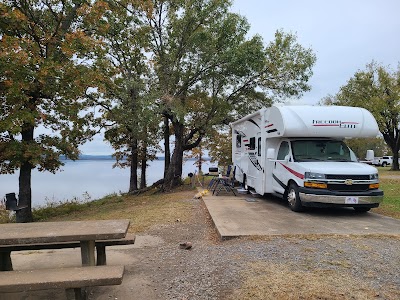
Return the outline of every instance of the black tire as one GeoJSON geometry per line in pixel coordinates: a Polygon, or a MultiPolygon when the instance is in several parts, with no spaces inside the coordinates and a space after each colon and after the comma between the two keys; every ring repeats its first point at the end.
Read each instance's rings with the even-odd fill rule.
{"type": "Polygon", "coordinates": [[[367,207],[353,207],[355,211],[360,213],[364,213],[368,212],[371,208],[367,207]]]}
{"type": "Polygon", "coordinates": [[[382,165],[382,167],[386,167],[387,166],[387,162],[383,162],[382,165]]]}
{"type": "Polygon", "coordinates": [[[304,209],[302,205],[297,184],[293,182],[292,181],[289,185],[287,192],[287,196],[286,198],[288,202],[289,206],[292,211],[299,212],[303,211],[304,209]]]}

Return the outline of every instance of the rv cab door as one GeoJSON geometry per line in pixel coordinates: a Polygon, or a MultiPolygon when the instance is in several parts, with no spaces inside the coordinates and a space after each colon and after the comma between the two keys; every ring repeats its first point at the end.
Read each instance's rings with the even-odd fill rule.
{"type": "Polygon", "coordinates": [[[290,152],[290,145],[288,141],[282,141],[278,149],[277,156],[273,166],[273,172],[272,170],[273,178],[272,183],[274,192],[281,194],[284,194],[287,186],[287,182],[289,181],[291,173],[288,170],[288,165],[291,158],[290,152]]]}

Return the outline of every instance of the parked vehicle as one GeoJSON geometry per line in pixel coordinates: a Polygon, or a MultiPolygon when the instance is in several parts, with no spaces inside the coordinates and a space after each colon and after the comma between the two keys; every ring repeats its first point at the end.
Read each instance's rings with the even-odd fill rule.
{"type": "Polygon", "coordinates": [[[232,152],[233,162],[236,167],[236,179],[243,183],[244,188],[262,195],[267,194],[274,194],[287,200],[291,209],[295,211],[300,211],[307,206],[334,206],[351,207],[359,211],[367,211],[373,207],[377,207],[383,198],[383,192],[379,188],[378,172],[376,168],[367,164],[358,162],[354,153],[344,142],[344,138],[361,137],[375,137],[379,132],[376,121],[370,112],[362,108],[333,106],[273,106],[258,111],[243,118],[231,124],[232,130],[232,152]]]}
{"type": "Polygon", "coordinates": [[[375,157],[373,163],[373,164],[377,166],[381,166],[385,167],[391,165],[393,162],[393,157],[391,156],[384,156],[382,157],[375,157]]]}

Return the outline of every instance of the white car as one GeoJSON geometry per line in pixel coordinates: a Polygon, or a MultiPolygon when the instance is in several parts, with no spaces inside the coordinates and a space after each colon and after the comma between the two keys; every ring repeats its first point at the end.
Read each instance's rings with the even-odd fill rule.
{"type": "Polygon", "coordinates": [[[391,165],[393,162],[393,157],[391,156],[385,156],[381,157],[376,157],[373,164],[376,165],[383,166],[383,167],[391,165]]]}

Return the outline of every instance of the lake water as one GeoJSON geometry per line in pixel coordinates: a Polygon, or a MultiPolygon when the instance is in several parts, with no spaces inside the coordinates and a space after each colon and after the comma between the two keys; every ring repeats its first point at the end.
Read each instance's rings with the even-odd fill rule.
{"type": "MultiPolygon", "coordinates": [[[[55,174],[47,172],[38,172],[35,168],[32,172],[32,203],[33,207],[42,206],[49,202],[61,202],[69,200],[76,199],[81,201],[97,199],[113,193],[127,192],[129,188],[129,169],[112,168],[115,160],[80,160],[78,161],[65,161],[62,171],[55,174]]],[[[6,193],[14,192],[18,195],[18,173],[10,175],[0,175],[0,199],[4,198],[6,193]]],[[[147,184],[150,185],[163,177],[164,167],[164,160],[156,160],[149,163],[147,170],[147,184]]],[[[183,166],[183,177],[186,177],[189,172],[195,173],[196,169],[192,161],[186,161],[183,166]]],[[[207,172],[208,168],[211,166],[210,162],[205,162],[202,168],[203,172],[207,172]]]]}

